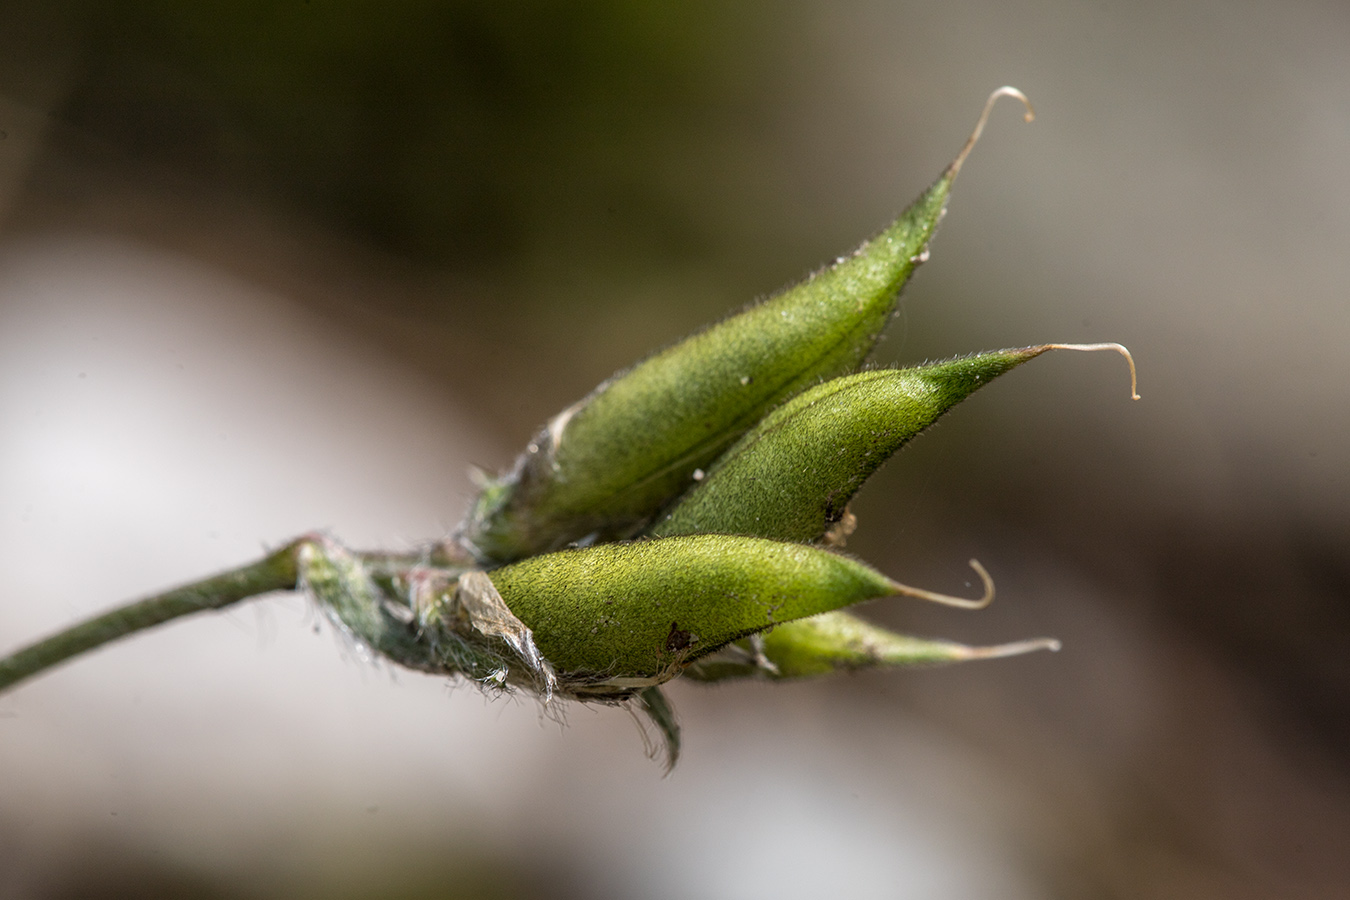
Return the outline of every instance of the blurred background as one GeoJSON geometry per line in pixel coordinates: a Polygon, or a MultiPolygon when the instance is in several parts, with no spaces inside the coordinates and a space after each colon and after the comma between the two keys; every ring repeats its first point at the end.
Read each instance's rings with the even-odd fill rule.
{"type": "Polygon", "coordinates": [[[1041,358],[970,399],[876,476],[853,506],[861,522],[849,549],[905,582],[962,592],[975,555],[996,575],[1000,600],[981,614],[882,603],[867,613],[893,627],[975,643],[1054,634],[1064,652],[943,669],[856,675],[811,684],[672,688],[685,730],[685,758],[664,781],[623,711],[572,707],[560,729],[529,700],[487,702],[469,687],[369,664],[297,597],[276,597],[159,629],[80,660],[0,697],[0,897],[513,897],[1330,898],[1350,893],[1350,252],[1350,10],[1338,2],[650,2],[10,1],[0,11],[0,653],[129,598],[244,562],[297,533],[321,526],[356,546],[407,547],[451,530],[471,496],[467,467],[504,468],[537,425],[617,369],[856,246],[934,179],[963,143],[989,90],[1014,83],[1038,105],[1031,127],[1006,100],[962,174],[944,224],[876,356],[883,364],[1049,341],[1122,341],[1136,353],[1143,401],[1129,402],[1125,366],[1113,356],[1062,354],[1041,358]]]}

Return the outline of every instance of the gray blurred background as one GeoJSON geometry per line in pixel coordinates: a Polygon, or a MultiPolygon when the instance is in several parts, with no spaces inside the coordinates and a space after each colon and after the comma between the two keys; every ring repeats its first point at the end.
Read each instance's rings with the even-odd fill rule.
{"type": "Polygon", "coordinates": [[[1019,370],[968,401],[874,478],[855,505],[861,526],[849,549],[905,582],[961,592],[977,555],[999,580],[1000,600],[979,615],[885,603],[867,611],[892,627],[980,643],[1052,633],[1066,643],[1061,654],[793,685],[675,686],[686,757],[665,781],[623,711],[574,707],[560,730],[529,700],[487,702],[469,688],[369,664],[296,597],[272,598],[130,639],[0,697],[0,897],[1332,898],[1350,893],[1350,310],[1350,11],[1336,2],[943,3],[304,2],[65,2],[0,4],[0,653],[124,599],[243,562],[300,531],[323,526],[353,545],[403,547],[452,529],[470,495],[467,466],[504,467],[541,421],[617,369],[853,247],[928,185],[962,144],[989,90],[1014,83],[1038,105],[1033,126],[1001,106],[957,186],[948,216],[876,358],[892,363],[1047,341],[1122,341],[1137,355],[1143,400],[1131,404],[1118,358],[1060,353],[1019,370]]]}

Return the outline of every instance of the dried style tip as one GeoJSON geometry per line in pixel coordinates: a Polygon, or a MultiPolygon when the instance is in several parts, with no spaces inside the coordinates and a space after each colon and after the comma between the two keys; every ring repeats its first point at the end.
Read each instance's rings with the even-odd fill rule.
{"type": "Polygon", "coordinates": [[[977,610],[985,608],[991,604],[995,595],[995,587],[992,579],[985,568],[975,559],[970,559],[969,564],[983,581],[984,593],[980,598],[972,600],[912,587],[896,582],[892,582],[896,595],[925,600],[943,605],[965,609],[977,610]]]}
{"type": "Polygon", "coordinates": [[[1122,344],[1111,342],[1105,343],[1079,344],[1056,343],[1043,345],[1035,349],[1042,352],[1049,350],[1068,350],[1090,352],[1101,351],[1105,350],[1118,352],[1125,358],[1129,366],[1131,381],[1131,400],[1137,400],[1141,399],[1137,391],[1137,375],[1135,363],[1129,350],[1122,344]]]}
{"type": "Polygon", "coordinates": [[[1063,647],[1059,640],[1051,638],[1036,638],[990,646],[978,647],[963,647],[957,658],[961,660],[972,660],[1002,658],[1020,655],[1043,650],[1057,652],[1063,647]]]}
{"type": "Polygon", "coordinates": [[[1015,97],[1025,105],[1024,122],[1031,123],[1035,117],[1035,112],[1028,98],[1019,89],[1009,86],[1004,86],[994,91],[989,97],[974,129],[962,149],[944,173],[944,178],[949,182],[955,179],[969,154],[981,136],[993,108],[1000,97],[1007,96],[1015,97]]]}

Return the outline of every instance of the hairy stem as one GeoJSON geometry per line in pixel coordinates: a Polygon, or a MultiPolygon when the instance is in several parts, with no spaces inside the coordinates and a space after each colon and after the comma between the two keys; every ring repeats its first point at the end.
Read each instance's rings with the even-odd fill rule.
{"type": "Polygon", "coordinates": [[[298,584],[297,547],[309,540],[308,536],[294,540],[260,560],[181,587],[128,604],[78,624],[0,659],[0,691],[73,657],[125,636],[186,615],[210,609],[218,609],[257,595],[280,590],[294,590],[298,584]]]}

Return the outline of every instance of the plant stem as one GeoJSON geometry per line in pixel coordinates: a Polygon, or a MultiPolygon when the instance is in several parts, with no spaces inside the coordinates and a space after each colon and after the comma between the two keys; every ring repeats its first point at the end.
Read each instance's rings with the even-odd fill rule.
{"type": "Polygon", "coordinates": [[[311,539],[307,536],[292,541],[260,560],[184,586],[128,604],[78,624],[0,659],[0,691],[82,653],[125,636],[182,616],[210,609],[218,609],[248,598],[273,591],[295,589],[297,585],[297,547],[311,539]]]}

